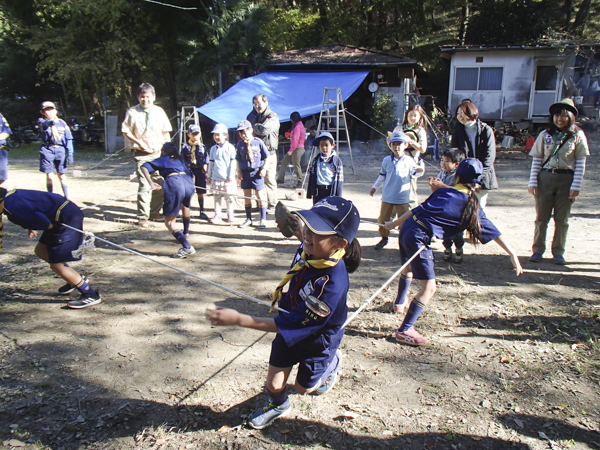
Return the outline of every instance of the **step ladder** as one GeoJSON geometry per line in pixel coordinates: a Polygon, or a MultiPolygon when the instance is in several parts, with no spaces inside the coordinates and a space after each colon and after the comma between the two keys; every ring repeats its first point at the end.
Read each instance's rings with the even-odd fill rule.
{"type": "Polygon", "coordinates": [[[340,144],[347,144],[350,156],[350,160],[353,174],[354,170],[353,158],[349,134],[347,127],[347,123],[341,88],[326,88],[324,90],[322,106],[318,124],[318,134],[322,131],[328,131],[334,136],[339,155],[340,144]]]}
{"type": "Polygon", "coordinates": [[[187,136],[188,126],[195,124],[200,126],[198,111],[196,106],[182,106],[180,115],[179,120],[180,123],[179,128],[179,135],[178,144],[180,153],[182,147],[188,140],[187,136]]]}

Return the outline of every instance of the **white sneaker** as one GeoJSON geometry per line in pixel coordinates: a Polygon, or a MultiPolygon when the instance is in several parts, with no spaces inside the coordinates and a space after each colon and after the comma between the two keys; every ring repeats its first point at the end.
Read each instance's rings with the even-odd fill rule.
{"type": "Polygon", "coordinates": [[[245,228],[252,225],[252,220],[250,219],[246,219],[243,223],[238,226],[240,228],[245,228]]]}
{"type": "Polygon", "coordinates": [[[189,248],[180,248],[176,254],[172,255],[172,258],[185,258],[196,253],[196,252],[193,246],[189,248]]]}

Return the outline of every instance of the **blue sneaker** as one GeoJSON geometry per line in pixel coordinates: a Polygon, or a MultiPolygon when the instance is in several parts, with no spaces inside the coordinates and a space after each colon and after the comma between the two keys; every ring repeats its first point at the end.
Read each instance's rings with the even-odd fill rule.
{"type": "Polygon", "coordinates": [[[274,405],[270,398],[267,405],[257,410],[248,422],[248,423],[252,428],[260,430],[266,428],[274,421],[289,414],[292,410],[290,401],[288,397],[284,403],[278,406],[274,405]]]}
{"type": "Polygon", "coordinates": [[[564,265],[567,263],[562,255],[554,255],[553,259],[554,263],[555,264],[560,265],[564,265]]]}
{"type": "Polygon", "coordinates": [[[529,259],[532,263],[533,262],[537,263],[542,261],[542,254],[540,253],[533,253],[529,259]]]}
{"type": "Polygon", "coordinates": [[[329,392],[333,388],[336,383],[338,378],[337,376],[340,365],[342,358],[342,353],[338,348],[336,351],[337,360],[337,364],[333,371],[330,375],[323,383],[320,387],[315,390],[318,395],[323,395],[329,392]]]}

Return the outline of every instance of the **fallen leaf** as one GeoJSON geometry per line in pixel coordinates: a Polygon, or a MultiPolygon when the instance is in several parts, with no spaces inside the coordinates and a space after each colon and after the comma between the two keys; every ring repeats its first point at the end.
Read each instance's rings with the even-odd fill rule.
{"type": "Polygon", "coordinates": [[[475,441],[480,441],[484,438],[477,436],[472,436],[471,438],[475,441]]]}
{"type": "Polygon", "coordinates": [[[4,443],[6,446],[15,447],[25,447],[26,445],[26,444],[16,439],[12,439],[8,441],[4,441],[4,443]]]}
{"type": "Polygon", "coordinates": [[[385,436],[393,436],[393,432],[390,430],[386,430],[381,433],[385,436]]]}
{"type": "Polygon", "coordinates": [[[218,432],[220,433],[224,433],[228,431],[229,431],[230,427],[231,426],[225,425],[224,425],[220,428],[219,428],[218,432]]]}
{"type": "Polygon", "coordinates": [[[287,429],[286,430],[282,430],[281,429],[280,434],[287,434],[291,432],[291,430],[287,429]]]}

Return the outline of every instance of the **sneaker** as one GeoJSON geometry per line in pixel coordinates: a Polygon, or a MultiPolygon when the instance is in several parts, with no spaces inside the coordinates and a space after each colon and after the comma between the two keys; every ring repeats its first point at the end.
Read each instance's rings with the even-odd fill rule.
{"type": "Polygon", "coordinates": [[[562,255],[555,255],[553,258],[554,264],[559,265],[564,265],[567,263],[562,255]]]}
{"type": "Polygon", "coordinates": [[[95,296],[88,294],[81,294],[78,300],[69,301],[67,304],[68,307],[74,309],[81,309],[101,303],[101,298],[99,292],[95,296]]]}
{"type": "Polygon", "coordinates": [[[401,333],[398,329],[395,334],[395,338],[397,342],[413,346],[419,346],[423,344],[427,343],[428,339],[423,336],[416,331],[413,326],[407,330],[401,333]]]}
{"type": "Polygon", "coordinates": [[[250,219],[246,219],[243,223],[238,226],[240,228],[245,228],[252,225],[252,220],[250,219]]]}
{"type": "Polygon", "coordinates": [[[138,226],[143,229],[145,229],[149,227],[149,223],[147,219],[139,219],[138,222],[138,226]]]}
{"type": "Polygon", "coordinates": [[[273,207],[269,207],[266,211],[267,214],[274,215],[275,213],[275,208],[273,207]]]}
{"type": "Polygon", "coordinates": [[[530,263],[531,262],[537,263],[542,261],[542,254],[540,253],[534,252],[529,259],[530,263]]]}
{"type": "Polygon", "coordinates": [[[262,229],[267,228],[267,221],[265,220],[261,220],[257,228],[258,228],[262,229]]]}
{"type": "Polygon", "coordinates": [[[461,247],[460,249],[456,249],[456,254],[454,262],[458,264],[461,264],[463,261],[463,250],[461,247]]]}
{"type": "Polygon", "coordinates": [[[375,250],[379,250],[384,248],[388,243],[388,239],[387,238],[383,238],[374,246],[375,250]]]}
{"type": "Polygon", "coordinates": [[[443,260],[446,261],[450,261],[452,258],[452,249],[445,249],[444,252],[443,260]]]}
{"type": "Polygon", "coordinates": [[[316,394],[323,395],[329,392],[333,388],[337,381],[338,377],[338,372],[342,358],[342,353],[338,348],[335,353],[337,357],[337,365],[331,374],[323,383],[320,387],[316,389],[316,394]]]}
{"type": "Polygon", "coordinates": [[[221,223],[222,219],[221,220],[221,216],[217,216],[215,215],[214,217],[210,219],[210,222],[213,224],[221,223]]]}
{"type": "Polygon", "coordinates": [[[190,237],[190,233],[188,232],[183,234],[185,235],[184,236],[186,239],[190,237]]]}
{"type": "Polygon", "coordinates": [[[228,214],[227,222],[229,223],[233,223],[235,220],[235,218],[233,214],[228,214]]]}
{"type": "Polygon", "coordinates": [[[185,258],[196,253],[196,252],[193,246],[189,248],[180,248],[176,254],[172,255],[172,258],[185,258]]]}
{"type": "Polygon", "coordinates": [[[209,218],[206,213],[202,212],[201,212],[199,216],[200,219],[205,220],[209,220],[209,218]]]}
{"type": "Polygon", "coordinates": [[[248,422],[251,427],[258,430],[263,429],[270,425],[275,420],[288,415],[291,411],[291,404],[288,397],[284,403],[278,406],[274,405],[270,399],[268,404],[255,412],[248,422]]]}
{"type": "MultiPolygon", "coordinates": [[[[77,289],[76,287],[71,285],[68,283],[58,289],[58,294],[61,295],[68,295],[72,293],[73,291],[77,289]]],[[[87,282],[87,277],[83,276],[82,277],[83,282],[87,282]]]]}

